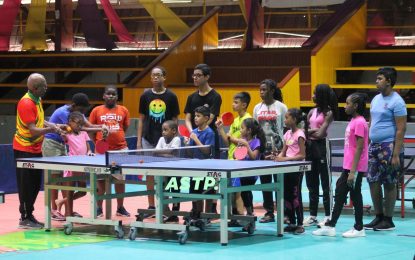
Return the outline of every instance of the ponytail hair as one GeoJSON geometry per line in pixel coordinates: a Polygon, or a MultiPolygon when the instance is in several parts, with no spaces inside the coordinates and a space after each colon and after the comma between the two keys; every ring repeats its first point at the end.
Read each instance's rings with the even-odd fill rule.
{"type": "Polygon", "coordinates": [[[331,87],[327,84],[318,84],[315,89],[315,100],[317,109],[319,113],[324,113],[322,114],[326,115],[328,111],[332,111],[334,119],[337,119],[338,115],[338,102],[337,97],[335,93],[331,87]]]}
{"type": "Polygon", "coordinates": [[[352,103],[355,104],[357,104],[357,107],[356,112],[360,115],[364,117],[365,117],[366,111],[367,111],[366,107],[366,103],[368,99],[368,98],[367,94],[363,93],[356,92],[351,94],[350,93],[349,98],[350,98],[352,103]]]}
{"type": "Polygon", "coordinates": [[[243,123],[246,127],[246,128],[251,130],[252,136],[254,138],[258,138],[260,141],[260,148],[259,150],[262,155],[265,151],[266,140],[265,135],[265,134],[262,128],[259,124],[258,121],[252,118],[246,118],[243,122],[243,123]]]}
{"type": "Polygon", "coordinates": [[[300,126],[301,122],[304,120],[302,111],[300,109],[296,108],[289,108],[287,112],[291,117],[295,119],[297,127],[298,126],[300,126]]]}
{"type": "Polygon", "coordinates": [[[260,84],[260,85],[264,84],[265,85],[271,90],[273,90],[273,99],[274,99],[283,103],[283,98],[281,89],[277,87],[277,83],[274,80],[270,79],[264,79],[260,84]]]}

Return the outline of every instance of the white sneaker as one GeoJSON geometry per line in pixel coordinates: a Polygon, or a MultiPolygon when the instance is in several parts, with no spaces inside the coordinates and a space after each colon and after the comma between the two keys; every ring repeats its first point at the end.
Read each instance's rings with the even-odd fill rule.
{"type": "Polygon", "coordinates": [[[347,238],[364,237],[366,236],[365,231],[364,229],[363,229],[359,231],[353,228],[352,229],[342,234],[343,237],[347,238]]]}
{"type": "Polygon", "coordinates": [[[309,216],[305,218],[303,222],[303,226],[305,227],[314,226],[312,225],[317,225],[318,221],[316,218],[317,217],[311,216],[309,216]]]}
{"type": "Polygon", "coordinates": [[[322,226],[321,228],[313,231],[312,234],[316,236],[329,236],[333,237],[336,236],[336,231],[334,227],[326,226],[322,226]]]}
{"type": "Polygon", "coordinates": [[[325,226],[325,225],[330,219],[330,217],[329,216],[325,216],[323,220],[317,224],[317,227],[320,228],[324,226],[325,226]]]}

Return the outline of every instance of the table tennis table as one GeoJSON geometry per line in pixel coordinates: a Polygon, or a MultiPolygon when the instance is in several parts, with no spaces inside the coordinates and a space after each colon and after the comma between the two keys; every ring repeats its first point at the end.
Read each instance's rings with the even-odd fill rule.
{"type": "Polygon", "coordinates": [[[153,162],[142,159],[133,163],[126,163],[118,164],[110,160],[111,151],[105,155],[89,156],[68,156],[33,158],[16,158],[17,167],[46,170],[44,174],[45,212],[45,229],[50,230],[51,226],[50,201],[50,193],[52,189],[85,191],[90,194],[90,218],[68,217],[64,230],[66,234],[70,234],[73,228],[72,223],[79,223],[114,226],[117,237],[121,239],[124,235],[121,220],[111,220],[111,199],[120,197],[143,196],[154,194],[156,199],[155,222],[151,223],[140,221],[136,221],[130,224],[129,239],[135,239],[137,228],[147,228],[179,231],[178,238],[181,245],[186,242],[190,229],[188,225],[174,224],[163,224],[163,205],[175,202],[200,200],[205,199],[217,199],[220,203],[220,242],[223,246],[228,244],[228,222],[230,211],[229,197],[231,193],[250,190],[277,190],[277,236],[283,236],[283,232],[284,204],[284,174],[295,172],[302,172],[310,170],[310,162],[304,161],[279,162],[269,161],[244,161],[213,159],[189,159],[153,162]],[[197,194],[165,192],[163,188],[163,178],[174,176],[187,177],[215,177],[217,186],[215,194],[197,194]],[[111,180],[113,175],[132,175],[155,176],[155,191],[145,191],[127,192],[123,194],[111,194],[111,180]],[[85,188],[62,186],[55,183],[74,180],[80,177],[59,178],[53,177],[49,170],[85,172],[91,186],[85,188]],[[232,187],[230,178],[267,175],[278,174],[277,182],[273,183],[236,187],[232,187]],[[96,213],[96,200],[106,200],[105,219],[98,219],[96,213]],[[96,185],[98,178],[104,178],[106,182],[106,194],[102,196],[97,196],[96,185]]]}
{"type": "MultiPolygon", "coordinates": [[[[408,184],[415,178],[415,169],[410,169],[415,159],[415,147],[404,147],[404,157],[405,161],[403,169],[402,174],[398,188],[400,187],[400,197],[399,194],[399,188],[397,193],[398,198],[401,202],[401,217],[404,218],[405,216],[405,201],[414,201],[409,199],[405,199],[405,189],[408,184]],[[405,175],[410,177],[405,181],[405,175]]],[[[343,147],[338,146],[334,145],[331,150],[332,157],[344,157],[344,151],[343,147]]],[[[404,143],[415,143],[415,135],[405,135],[404,139],[404,143]]],[[[335,141],[343,139],[345,138],[337,138],[335,139],[330,139],[335,141]]]]}

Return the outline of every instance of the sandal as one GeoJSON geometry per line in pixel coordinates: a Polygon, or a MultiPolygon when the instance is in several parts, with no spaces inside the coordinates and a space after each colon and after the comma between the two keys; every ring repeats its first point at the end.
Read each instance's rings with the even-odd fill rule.
{"type": "Polygon", "coordinates": [[[72,217],[76,217],[83,218],[83,216],[76,212],[73,212],[72,215],[72,217]]]}
{"type": "Polygon", "coordinates": [[[66,220],[65,216],[60,213],[60,212],[56,210],[52,210],[51,213],[51,219],[57,221],[64,221],[66,220]]]}

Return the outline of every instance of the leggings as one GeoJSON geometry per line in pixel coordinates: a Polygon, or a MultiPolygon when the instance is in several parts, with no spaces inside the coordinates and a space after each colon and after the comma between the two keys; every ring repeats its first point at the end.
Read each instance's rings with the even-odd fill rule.
{"type": "Polygon", "coordinates": [[[318,142],[322,144],[318,146],[321,155],[321,159],[312,159],[311,171],[306,173],[306,182],[309,192],[309,197],[310,205],[309,203],[310,213],[311,216],[317,216],[318,207],[319,201],[319,193],[320,179],[321,183],[323,192],[323,203],[325,212],[325,216],[330,216],[332,205],[333,198],[331,186],[331,181],[332,177],[330,167],[330,151],[328,141],[320,142],[318,142]]]}
{"type": "Polygon", "coordinates": [[[335,227],[336,224],[339,218],[344,205],[346,201],[347,195],[350,191],[350,196],[352,201],[353,201],[355,220],[354,228],[357,230],[363,230],[363,204],[361,191],[362,179],[363,175],[362,171],[357,173],[356,182],[353,188],[349,187],[347,183],[347,179],[350,171],[344,169],[339,179],[337,180],[335,192],[335,202],[332,213],[331,219],[328,223],[329,226],[335,227]]]}
{"type": "Polygon", "coordinates": [[[284,175],[284,187],[285,209],[285,214],[289,219],[291,224],[297,223],[298,226],[302,226],[304,217],[303,212],[303,207],[301,191],[301,187],[303,175],[303,172],[298,172],[294,173],[289,173],[284,175]]]}

